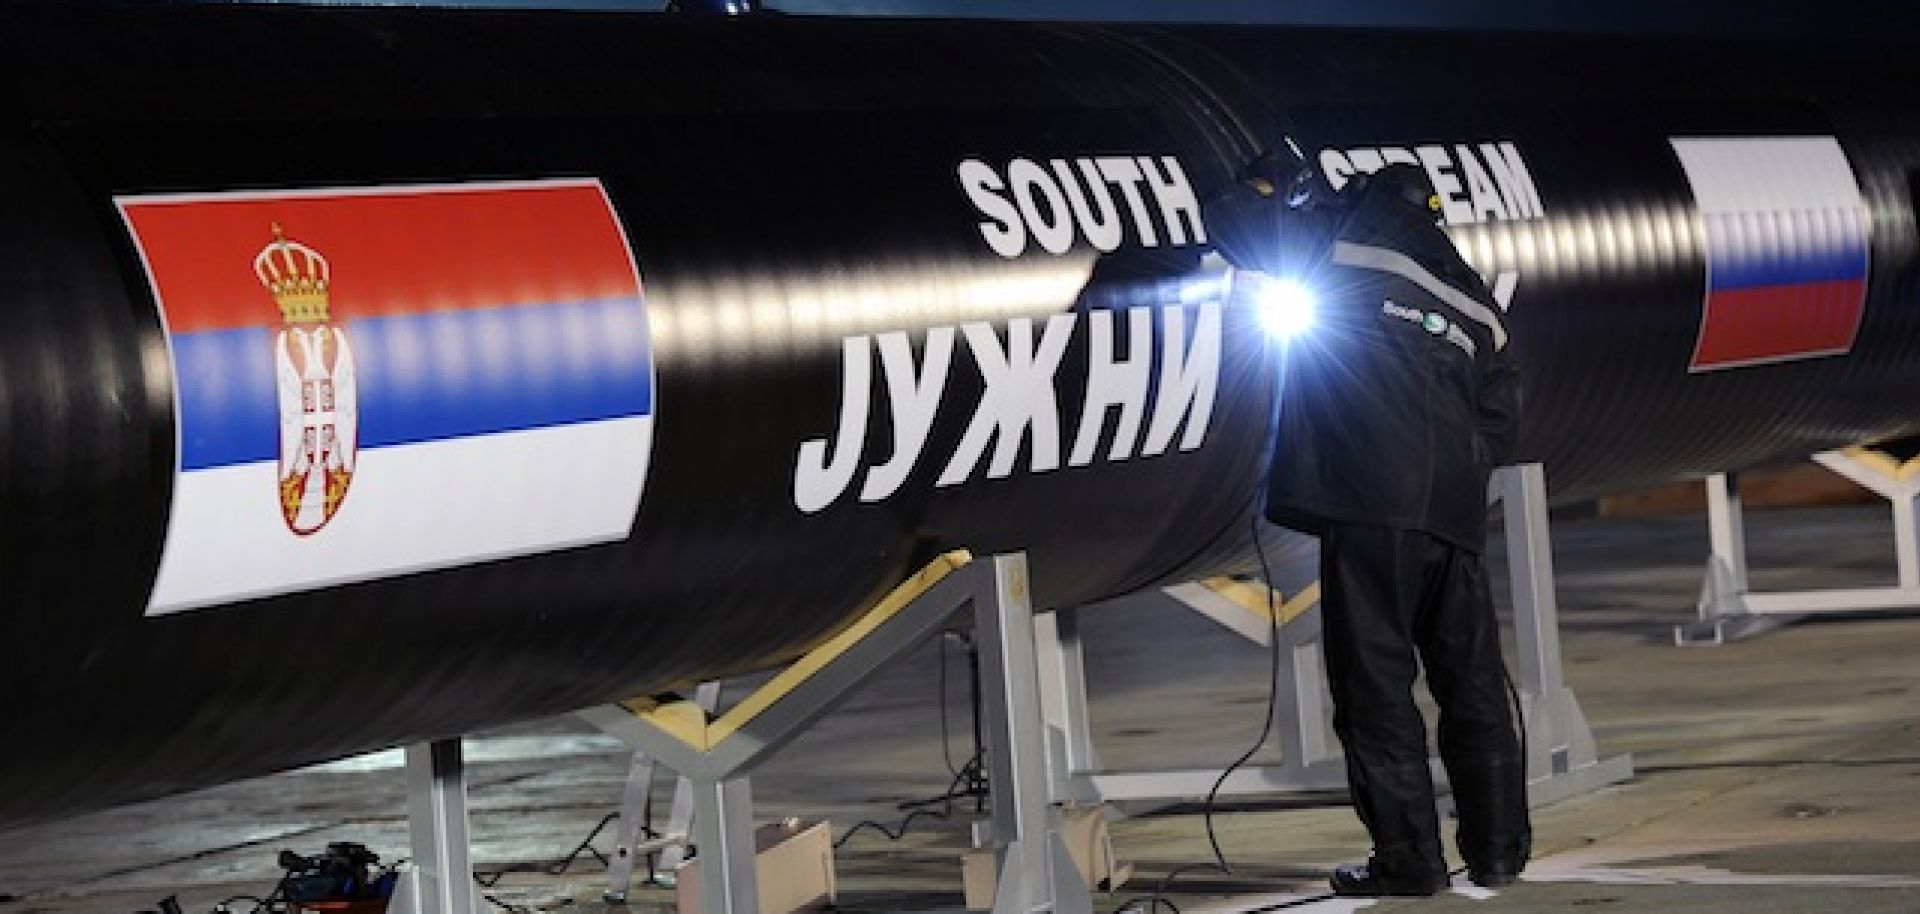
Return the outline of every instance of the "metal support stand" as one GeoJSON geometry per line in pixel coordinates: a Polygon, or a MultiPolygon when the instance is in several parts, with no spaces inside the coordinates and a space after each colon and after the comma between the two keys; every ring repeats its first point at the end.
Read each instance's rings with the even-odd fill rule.
{"type": "MultiPolygon", "coordinates": [[[[1113,802],[1166,800],[1207,795],[1220,773],[1216,768],[1119,772],[1103,771],[1091,735],[1077,609],[1064,609],[1040,616],[1037,637],[1043,658],[1043,711],[1049,724],[1050,768],[1056,797],[1085,805],[1113,802]]],[[[1318,589],[1314,584],[1281,606],[1281,663],[1272,739],[1282,753],[1279,764],[1241,766],[1220,784],[1219,796],[1238,796],[1345,790],[1345,767],[1332,739],[1319,641],[1318,589]]],[[[1267,646],[1271,631],[1264,595],[1248,600],[1255,588],[1241,584],[1247,592],[1236,592],[1233,585],[1215,582],[1178,585],[1165,590],[1175,600],[1224,624],[1258,645],[1267,646]]]]}
{"type": "MultiPolygon", "coordinates": [[[[645,814],[657,762],[643,751],[634,751],[615,831],[617,846],[608,869],[608,887],[603,893],[603,900],[615,904],[625,903],[630,896],[633,866],[638,859],[654,853],[660,853],[657,870],[649,874],[659,885],[672,886],[676,877],[675,872],[684,861],[691,828],[695,798],[693,781],[683,775],[677,778],[666,829],[655,836],[642,837],[642,829],[650,825],[645,814]]],[[[717,707],[720,694],[720,682],[710,681],[699,685],[695,692],[695,704],[710,713],[717,707]]]]}
{"type": "Polygon", "coordinates": [[[1711,550],[1697,607],[1698,621],[1674,627],[1675,644],[1683,646],[1713,646],[1750,637],[1790,624],[1799,616],[1827,612],[1868,612],[1920,608],[1920,513],[1920,463],[1897,464],[1881,455],[1858,448],[1819,454],[1814,459],[1824,467],[1888,500],[1892,513],[1898,578],[1896,586],[1759,593],[1751,591],[1737,474],[1717,474],[1707,479],[1711,550]]]}
{"type": "Polygon", "coordinates": [[[390,914],[477,914],[479,901],[472,875],[464,769],[461,740],[451,739],[410,746],[405,749],[412,861],[387,908],[390,914]]]}
{"type": "MultiPolygon", "coordinates": [[[[1535,464],[1498,470],[1489,497],[1503,502],[1517,640],[1520,651],[1519,689],[1528,730],[1529,802],[1543,805],[1631,777],[1630,757],[1600,758],[1578,701],[1563,680],[1543,470],[1535,464]]],[[[1276,590],[1294,594],[1280,609],[1281,664],[1273,732],[1283,757],[1279,765],[1243,766],[1221,784],[1219,795],[1228,796],[1346,790],[1346,773],[1329,728],[1330,709],[1320,651],[1319,591],[1317,577],[1317,553],[1306,551],[1274,569],[1276,590]]],[[[1205,796],[1218,776],[1218,769],[1124,772],[1101,772],[1088,730],[1087,702],[1077,616],[1062,610],[1038,629],[1042,653],[1057,656],[1043,661],[1044,709],[1053,731],[1051,764],[1056,795],[1078,802],[1159,801],[1205,796]]],[[[1218,579],[1166,588],[1168,596],[1265,647],[1271,632],[1271,598],[1264,588],[1249,583],[1218,579]]],[[[1445,771],[1436,758],[1433,763],[1436,785],[1445,785],[1445,771]]]]}
{"type": "MultiPolygon", "coordinates": [[[[1282,756],[1278,764],[1241,766],[1219,785],[1219,796],[1245,796],[1346,790],[1345,767],[1332,738],[1320,648],[1318,550],[1310,547],[1274,565],[1274,589],[1294,595],[1278,606],[1281,663],[1272,739],[1282,756]]],[[[1206,796],[1219,776],[1218,768],[1116,772],[1102,770],[1091,740],[1078,609],[1064,609],[1039,617],[1037,636],[1042,655],[1043,709],[1050,728],[1055,795],[1082,804],[1134,801],[1152,802],[1206,796]]],[[[1273,633],[1273,598],[1265,587],[1228,578],[1166,587],[1165,595],[1264,648],[1273,633]]]]}
{"type": "Polygon", "coordinates": [[[1076,606],[1038,614],[1034,617],[1037,666],[1039,675],[1042,718],[1048,727],[1049,771],[1055,774],[1054,791],[1056,796],[1067,796],[1061,774],[1097,771],[1100,766],[1097,753],[1091,741],[1087,696],[1084,652],[1080,636],[1079,610],[1076,606]]]}
{"type": "Polygon", "coordinates": [[[1494,494],[1502,503],[1519,669],[1519,690],[1525,722],[1529,803],[1543,805],[1629,779],[1633,770],[1630,756],[1623,754],[1602,760],[1577,698],[1564,681],[1544,471],[1539,463],[1499,469],[1493,481],[1494,494]]]}
{"type": "Polygon", "coordinates": [[[710,914],[744,914],[760,910],[748,777],[751,770],[810,726],[885,665],[937,634],[957,611],[972,607],[982,662],[987,746],[992,768],[993,840],[1000,865],[995,914],[1080,914],[1091,911],[1091,898],[1071,863],[1050,809],[1038,706],[1031,608],[1024,555],[997,556],[976,563],[966,553],[952,553],[936,561],[890,594],[852,626],[796,662],[718,718],[689,700],[639,700],[585,710],[579,716],[690,779],[694,786],[693,836],[699,863],[701,908],[710,914]]]}
{"type": "Polygon", "coordinates": [[[1051,818],[1044,727],[1039,711],[1037,665],[1033,615],[1025,557],[1015,555],[993,557],[992,598],[975,602],[975,639],[982,658],[982,698],[987,713],[993,836],[999,868],[993,912],[1053,912],[1057,914],[1092,914],[1092,901],[1051,818]]]}

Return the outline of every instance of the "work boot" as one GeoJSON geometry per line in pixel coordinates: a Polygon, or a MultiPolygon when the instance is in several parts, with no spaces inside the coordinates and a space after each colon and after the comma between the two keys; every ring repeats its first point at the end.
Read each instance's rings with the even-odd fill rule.
{"type": "Polygon", "coordinates": [[[1517,864],[1512,857],[1478,864],[1469,864],[1469,877],[1474,884],[1486,888],[1498,888],[1511,885],[1516,881],[1521,870],[1524,866],[1525,855],[1521,854],[1517,864]]]}
{"type": "Polygon", "coordinates": [[[1437,859],[1427,860],[1419,853],[1404,848],[1393,850],[1376,850],[1365,864],[1342,865],[1336,868],[1329,882],[1335,893],[1342,896],[1372,897],[1387,896],[1431,896],[1448,886],[1448,878],[1443,862],[1437,859]]]}
{"type": "Polygon", "coordinates": [[[1531,832],[1527,807],[1524,765],[1517,756],[1484,761],[1464,762],[1448,766],[1459,822],[1455,841],[1474,883],[1487,888],[1513,884],[1523,869],[1531,852],[1531,832]]]}
{"type": "Polygon", "coordinates": [[[1367,863],[1338,867],[1330,880],[1337,894],[1357,896],[1406,895],[1421,896],[1434,894],[1447,884],[1439,820],[1436,812],[1430,766],[1426,761],[1364,764],[1357,760],[1371,753],[1348,751],[1347,763],[1354,806],[1375,846],[1367,863]]]}
{"type": "Polygon", "coordinates": [[[1523,831],[1516,836],[1479,848],[1469,857],[1463,849],[1463,858],[1467,863],[1470,879],[1477,885],[1491,889],[1514,884],[1530,857],[1531,845],[1531,831],[1523,831]]]}

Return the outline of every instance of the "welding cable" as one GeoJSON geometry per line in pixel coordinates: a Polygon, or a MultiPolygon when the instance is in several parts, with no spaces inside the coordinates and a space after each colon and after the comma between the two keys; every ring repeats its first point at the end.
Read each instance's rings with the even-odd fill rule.
{"type": "Polygon", "coordinates": [[[570,897],[562,897],[556,903],[544,905],[524,905],[508,902],[491,893],[482,891],[480,898],[507,914],[540,914],[574,906],[575,900],[570,897]]]}
{"type": "Polygon", "coordinates": [[[1250,519],[1250,527],[1261,570],[1261,580],[1267,590],[1269,625],[1269,670],[1267,700],[1259,734],[1246,751],[1224,769],[1212,784],[1203,804],[1203,823],[1213,857],[1211,862],[1191,864],[1177,867],[1162,878],[1154,893],[1129,900],[1118,907],[1115,911],[1142,910],[1138,905],[1147,904],[1145,911],[1155,914],[1163,907],[1177,914],[1179,910],[1165,895],[1179,875],[1203,869],[1212,869],[1227,875],[1236,875],[1222,851],[1213,822],[1213,814],[1219,792],[1232,773],[1245,765],[1265,744],[1270,735],[1278,700],[1278,683],[1281,670],[1280,627],[1281,608],[1260,529],[1261,517],[1255,513],[1250,519]]]}
{"type": "Polygon", "coordinates": [[[482,892],[481,898],[508,914],[528,914],[530,909],[520,906],[513,905],[502,900],[490,893],[482,892]]]}
{"type": "MultiPolygon", "coordinates": [[[[483,888],[493,888],[507,875],[515,873],[529,873],[556,876],[564,875],[578,859],[583,851],[590,852],[601,864],[611,864],[608,858],[592,847],[592,843],[607,826],[619,817],[619,811],[606,814],[581,842],[567,855],[549,864],[520,864],[508,866],[496,871],[474,872],[473,880],[483,888]]],[[[650,827],[642,825],[649,838],[655,836],[650,827]]]]}
{"type": "Polygon", "coordinates": [[[283,909],[287,893],[294,874],[293,870],[287,870],[269,893],[264,899],[256,899],[256,905],[252,910],[251,914],[270,914],[277,910],[276,905],[283,909]]]}
{"type": "Polygon", "coordinates": [[[1224,872],[1215,862],[1202,862],[1177,866],[1160,879],[1152,893],[1128,899],[1116,908],[1116,914],[1131,911],[1141,911],[1140,904],[1149,905],[1144,910],[1150,914],[1157,914],[1163,906],[1173,914],[1179,914],[1179,909],[1167,895],[1173,883],[1184,874],[1201,870],[1218,870],[1224,872]]]}
{"type": "Polygon", "coordinates": [[[517,905],[504,901],[490,893],[482,893],[481,898],[507,914],[539,914],[573,906],[576,902],[571,898],[564,898],[554,905],[531,906],[525,905],[517,905]]]}
{"type": "MultiPolygon", "coordinates": [[[[1260,914],[1297,908],[1332,900],[1341,897],[1335,892],[1329,891],[1254,908],[1248,909],[1244,914],[1260,914]]],[[[1463,866],[1447,873],[1449,882],[1467,872],[1467,868],[1463,866]]]]}
{"type": "Polygon", "coordinates": [[[855,835],[863,830],[878,831],[890,841],[897,841],[903,838],[912,822],[921,817],[944,820],[950,817],[950,812],[943,810],[915,810],[904,817],[896,827],[892,828],[875,820],[864,820],[855,824],[834,841],[833,846],[836,850],[843,846],[855,835]]]}
{"type": "Polygon", "coordinates": [[[984,760],[978,753],[958,769],[944,794],[925,799],[903,802],[897,808],[910,811],[897,826],[890,827],[876,820],[864,820],[852,826],[832,843],[836,850],[844,845],[857,833],[864,830],[878,831],[890,841],[897,841],[904,837],[910,824],[918,818],[945,820],[953,816],[953,802],[972,795],[970,789],[960,786],[972,777],[984,760]],[[919,809],[914,807],[940,805],[941,809],[919,809]]]}
{"type": "Polygon", "coordinates": [[[1115,914],[1140,914],[1140,912],[1158,912],[1163,906],[1171,914],[1180,914],[1180,910],[1172,900],[1159,895],[1148,895],[1128,899],[1115,908],[1115,914]],[[1152,907],[1144,908],[1140,905],[1149,905],[1152,907]]]}
{"type": "MultiPolygon", "coordinates": [[[[1270,912],[1286,910],[1333,900],[1342,896],[1335,892],[1329,891],[1247,910],[1244,914],[1266,914],[1270,912]]],[[[1467,868],[1463,867],[1449,872],[1449,881],[1467,872],[1467,868]]]]}
{"type": "Polygon", "coordinates": [[[1335,899],[1339,897],[1337,893],[1328,891],[1257,908],[1250,909],[1245,914],[1263,914],[1267,912],[1278,911],[1307,906],[1335,899]]]}
{"type": "MultiPolygon", "coordinates": [[[[956,776],[967,774],[966,787],[958,796],[970,796],[976,799],[976,812],[983,812],[987,786],[983,756],[985,749],[981,742],[979,711],[979,684],[974,640],[969,633],[957,630],[947,630],[940,636],[937,704],[939,711],[942,757],[949,773],[956,776]],[[973,674],[970,678],[970,710],[974,735],[974,754],[967,763],[956,769],[952,760],[950,733],[950,709],[947,694],[947,659],[946,640],[951,639],[966,649],[973,674]]],[[[902,804],[901,809],[938,802],[945,798],[934,798],[911,804],[902,804]]],[[[955,794],[950,787],[948,795],[955,794]]]]}
{"type": "Polygon", "coordinates": [[[1235,875],[1220,846],[1213,823],[1213,813],[1218,793],[1231,774],[1246,764],[1265,744],[1271,732],[1278,701],[1278,681],[1281,670],[1280,604],[1261,534],[1261,518],[1257,514],[1249,520],[1268,600],[1270,665],[1266,705],[1259,734],[1246,751],[1222,771],[1213,783],[1203,806],[1205,828],[1216,866],[1225,874],[1235,875]]]}
{"type": "Polygon", "coordinates": [[[947,688],[948,657],[947,642],[950,638],[970,648],[971,643],[965,634],[957,631],[946,631],[938,638],[938,668],[937,703],[939,712],[942,758],[952,779],[945,793],[928,798],[904,802],[896,807],[909,813],[896,825],[891,827],[877,820],[864,820],[855,824],[834,841],[834,848],[842,847],[857,833],[864,830],[877,831],[891,841],[898,841],[905,835],[909,826],[918,818],[947,819],[952,816],[954,800],[976,795],[972,782],[978,779],[984,762],[980,749],[963,765],[956,766],[952,759],[947,688]],[[940,806],[940,810],[930,810],[917,807],[940,806]]]}
{"type": "Polygon", "coordinates": [[[283,896],[293,875],[293,871],[287,870],[265,898],[249,894],[236,894],[216,904],[212,910],[217,914],[231,914],[233,902],[248,901],[255,903],[247,914],[271,914],[284,908],[275,906],[284,904],[283,896]]]}
{"type": "Polygon", "coordinates": [[[268,900],[251,894],[238,894],[218,902],[214,907],[215,914],[230,914],[232,905],[236,902],[254,902],[254,907],[249,911],[254,912],[264,912],[270,903],[268,900]]]}

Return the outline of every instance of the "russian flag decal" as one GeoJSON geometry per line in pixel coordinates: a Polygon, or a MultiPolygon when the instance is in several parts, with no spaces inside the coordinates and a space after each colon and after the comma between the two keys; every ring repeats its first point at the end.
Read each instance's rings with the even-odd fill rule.
{"type": "Polygon", "coordinates": [[[1863,314],[1869,265],[1868,209],[1844,153],[1835,137],[1675,138],[1670,140],[1692,189],[1699,209],[1708,275],[1703,317],[1690,370],[1697,372],[1841,354],[1851,350],[1863,314]]]}
{"type": "Polygon", "coordinates": [[[117,197],[167,328],[175,388],[178,460],[166,541],[148,615],[626,538],[638,509],[651,451],[654,368],[639,276],[619,221],[598,181],[572,180],[117,197]]]}

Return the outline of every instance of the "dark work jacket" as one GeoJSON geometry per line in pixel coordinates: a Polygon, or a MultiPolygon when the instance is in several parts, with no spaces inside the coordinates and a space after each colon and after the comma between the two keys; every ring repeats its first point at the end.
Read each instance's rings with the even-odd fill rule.
{"type": "Polygon", "coordinates": [[[1461,260],[1443,231],[1412,210],[1370,212],[1364,201],[1342,227],[1313,283],[1321,298],[1316,326],[1289,344],[1282,357],[1277,437],[1269,483],[1267,515],[1275,523],[1318,535],[1332,522],[1426,531],[1475,553],[1484,550],[1490,469],[1511,460],[1519,409],[1518,374],[1501,312],[1479,277],[1461,260]]]}

